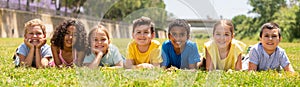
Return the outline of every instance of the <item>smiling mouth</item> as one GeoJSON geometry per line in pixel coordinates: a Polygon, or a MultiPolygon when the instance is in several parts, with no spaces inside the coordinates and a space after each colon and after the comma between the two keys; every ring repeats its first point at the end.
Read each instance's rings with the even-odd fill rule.
{"type": "Polygon", "coordinates": [[[274,45],[274,43],[265,43],[268,45],[274,45]]]}
{"type": "Polygon", "coordinates": [[[31,40],[28,42],[32,43],[36,42],[39,43],[39,40],[31,40]]]}

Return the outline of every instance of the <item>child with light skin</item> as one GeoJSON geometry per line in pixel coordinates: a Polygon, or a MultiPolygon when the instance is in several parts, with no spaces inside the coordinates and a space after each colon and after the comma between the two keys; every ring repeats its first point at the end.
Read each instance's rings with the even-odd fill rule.
{"type": "Polygon", "coordinates": [[[195,69],[198,62],[200,62],[200,56],[198,52],[198,48],[195,42],[193,42],[189,40],[190,34],[190,27],[186,21],[182,19],[177,19],[175,20],[169,24],[168,35],[169,40],[165,41],[162,45],[162,56],[163,60],[162,65],[161,63],[163,69],[169,68],[172,66],[181,69],[195,69]]]}
{"type": "Polygon", "coordinates": [[[204,46],[205,53],[204,58],[206,58],[206,68],[208,71],[215,70],[241,70],[242,68],[242,54],[244,49],[246,45],[243,43],[239,41],[234,39],[234,28],[232,22],[229,20],[220,20],[214,25],[213,32],[213,39],[205,43],[204,46]]]}
{"type": "Polygon", "coordinates": [[[123,58],[117,47],[112,44],[111,43],[110,36],[107,30],[104,26],[100,25],[95,27],[90,31],[88,40],[89,42],[89,49],[83,63],[85,65],[88,67],[93,69],[98,67],[99,66],[117,67],[119,68],[123,67],[123,58]]]}
{"type": "Polygon", "coordinates": [[[294,72],[294,70],[291,65],[289,60],[284,50],[285,49],[280,48],[278,45],[282,39],[281,33],[278,24],[270,22],[263,25],[262,26],[260,32],[260,42],[252,47],[249,54],[250,61],[249,64],[249,71],[253,71],[276,70],[280,70],[282,67],[285,71],[294,72]]]}
{"type": "Polygon", "coordinates": [[[37,68],[42,68],[48,66],[49,62],[52,57],[51,49],[49,45],[46,44],[46,29],[44,25],[40,19],[35,19],[28,21],[25,25],[24,43],[19,46],[16,53],[19,59],[18,59],[21,63],[21,65],[30,66],[37,68]]]}
{"type": "Polygon", "coordinates": [[[72,66],[74,62],[77,66],[81,66],[82,64],[83,59],[85,55],[85,52],[84,52],[87,46],[87,41],[86,32],[83,25],[80,21],[73,19],[69,19],[60,24],[56,29],[52,38],[51,39],[51,47],[53,55],[55,65],[58,67],[62,67],[64,66],[68,67],[72,67],[72,66]]]}
{"type": "Polygon", "coordinates": [[[162,61],[160,54],[160,48],[159,50],[160,44],[157,40],[153,40],[154,36],[155,38],[154,25],[150,18],[146,17],[142,17],[133,21],[133,31],[132,36],[134,40],[130,42],[127,49],[128,49],[127,60],[126,58],[125,68],[149,68],[160,67],[160,64],[162,61]]]}

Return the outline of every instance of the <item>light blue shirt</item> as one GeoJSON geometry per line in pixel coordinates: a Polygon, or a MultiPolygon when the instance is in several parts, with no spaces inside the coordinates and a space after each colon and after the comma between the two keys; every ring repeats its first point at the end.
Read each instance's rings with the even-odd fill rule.
{"type": "Polygon", "coordinates": [[[174,47],[169,39],[162,44],[162,55],[163,61],[161,65],[164,66],[166,66],[168,68],[172,66],[183,69],[189,69],[189,64],[197,64],[195,63],[200,62],[200,56],[198,52],[197,44],[189,40],[186,41],[185,47],[181,54],[177,55],[175,52],[174,47]]]}
{"type": "MultiPolygon", "coordinates": [[[[46,44],[42,46],[40,51],[42,58],[51,57],[52,59],[52,54],[51,47],[48,45],[46,44]]],[[[25,43],[22,43],[18,48],[16,52],[19,56],[20,54],[26,57],[28,56],[26,55],[28,55],[30,50],[28,46],[27,47],[25,43]]],[[[18,56],[15,61],[14,61],[16,65],[19,65],[20,61],[18,56]]],[[[32,66],[35,67],[35,65],[36,67],[35,62],[33,59],[32,66]]]]}
{"type": "Polygon", "coordinates": [[[257,43],[259,44],[254,45],[251,49],[249,54],[250,62],[256,65],[257,65],[257,69],[258,71],[265,70],[270,70],[268,69],[275,70],[273,69],[279,70],[289,64],[290,64],[290,62],[284,50],[285,49],[279,48],[281,47],[277,46],[275,52],[270,55],[268,55],[264,49],[263,50],[262,43],[257,43]]]}
{"type": "MultiPolygon", "coordinates": [[[[126,59],[124,58],[123,57],[119,51],[117,47],[111,44],[110,44],[108,49],[109,49],[107,53],[108,54],[106,54],[101,58],[99,66],[106,66],[111,67],[109,66],[114,66],[122,60],[126,59]]],[[[96,57],[94,53],[89,54],[91,55],[86,55],[84,59],[84,62],[82,63],[91,63],[95,58],[96,57]]]]}
{"type": "MultiPolygon", "coordinates": [[[[51,48],[49,45],[46,44],[42,46],[41,49],[41,54],[42,58],[51,57],[52,57],[52,53],[51,48]]],[[[15,52],[18,54],[21,54],[25,56],[26,57],[29,53],[30,50],[28,46],[27,47],[25,43],[23,43],[17,48],[19,49],[15,52]]]]}

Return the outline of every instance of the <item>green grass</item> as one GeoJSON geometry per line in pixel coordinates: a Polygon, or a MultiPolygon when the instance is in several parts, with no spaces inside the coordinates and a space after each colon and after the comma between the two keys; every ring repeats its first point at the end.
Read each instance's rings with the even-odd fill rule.
{"type": "MultiPolygon", "coordinates": [[[[15,68],[13,64],[12,56],[17,46],[22,43],[23,40],[20,38],[0,38],[0,78],[0,86],[52,86],[50,87],[57,86],[98,86],[102,87],[111,86],[115,87],[124,86],[141,86],[139,87],[150,86],[168,87],[173,86],[209,86],[300,86],[300,77],[298,74],[300,70],[299,56],[296,55],[300,53],[300,47],[299,43],[288,43],[284,42],[280,43],[280,46],[285,49],[290,60],[294,68],[297,72],[297,74],[291,74],[283,72],[267,71],[251,73],[249,72],[240,72],[236,71],[228,72],[221,71],[211,72],[201,71],[199,70],[194,72],[192,71],[179,70],[173,71],[166,71],[159,69],[128,70],[124,69],[104,69],[102,68],[94,70],[89,69],[85,68],[77,68],[71,69],[65,68],[61,69],[53,68],[40,69],[30,68],[15,68]]],[[[115,39],[111,42],[118,47],[122,54],[126,54],[126,47],[130,39],[115,39]]],[[[209,39],[192,39],[198,43],[199,52],[202,52],[203,44],[205,42],[209,39]]],[[[259,41],[249,40],[241,40],[249,45],[255,44],[259,41]]],[[[157,39],[161,42],[166,39],[157,39]]]]}

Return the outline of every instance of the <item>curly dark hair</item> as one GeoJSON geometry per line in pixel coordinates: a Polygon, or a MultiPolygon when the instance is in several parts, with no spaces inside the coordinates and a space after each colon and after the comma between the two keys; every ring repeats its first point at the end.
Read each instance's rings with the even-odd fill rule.
{"type": "Polygon", "coordinates": [[[51,39],[51,44],[52,44],[60,48],[60,49],[64,49],[64,38],[67,33],[67,28],[70,26],[75,26],[76,28],[76,32],[74,32],[74,36],[76,36],[76,41],[73,47],[77,50],[81,51],[85,51],[85,50],[87,46],[87,34],[83,25],[83,23],[75,19],[67,19],[69,20],[65,20],[64,22],[57,26],[54,32],[54,34],[52,38],[51,39]]]}

